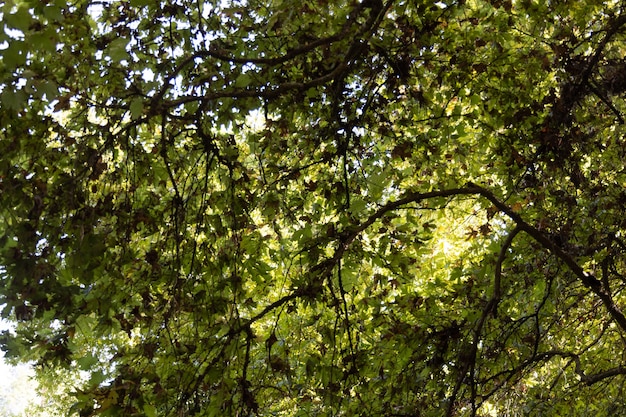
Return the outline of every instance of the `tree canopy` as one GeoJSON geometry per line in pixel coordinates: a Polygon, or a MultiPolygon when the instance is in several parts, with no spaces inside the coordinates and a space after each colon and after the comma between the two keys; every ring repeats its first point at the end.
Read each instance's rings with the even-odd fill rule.
{"type": "Polygon", "coordinates": [[[419,0],[222,0],[6,0],[0,10],[0,301],[2,316],[18,323],[0,336],[0,347],[15,361],[34,361],[41,381],[65,413],[82,416],[517,416],[615,416],[624,411],[626,363],[626,183],[624,123],[626,80],[626,12],[618,1],[463,0],[434,2],[419,0]],[[52,392],[64,380],[63,393],[52,392]]]}

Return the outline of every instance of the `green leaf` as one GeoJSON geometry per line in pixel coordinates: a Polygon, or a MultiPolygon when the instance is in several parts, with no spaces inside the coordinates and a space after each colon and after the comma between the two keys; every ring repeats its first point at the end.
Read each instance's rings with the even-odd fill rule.
{"type": "Polygon", "coordinates": [[[76,360],[77,363],[82,370],[88,371],[92,369],[93,365],[97,364],[99,361],[97,357],[91,355],[87,355],[76,360]]]}
{"type": "Polygon", "coordinates": [[[6,49],[0,51],[0,55],[2,56],[2,60],[4,64],[8,69],[12,70],[21,66],[26,63],[26,55],[23,48],[26,46],[24,43],[25,42],[12,40],[11,41],[6,49]]]}
{"type": "Polygon", "coordinates": [[[18,7],[16,11],[13,13],[6,14],[4,17],[4,23],[8,26],[14,29],[24,32],[28,30],[32,23],[33,19],[27,8],[23,7],[18,7]]]}
{"type": "Polygon", "coordinates": [[[5,108],[16,110],[19,110],[22,106],[26,99],[25,93],[21,90],[13,91],[6,89],[0,94],[0,101],[5,108]]]}
{"type": "Polygon", "coordinates": [[[89,384],[93,387],[97,387],[106,380],[107,380],[108,376],[104,373],[100,371],[94,371],[90,373],[90,375],[89,384]]]}
{"type": "Polygon", "coordinates": [[[156,407],[150,404],[144,404],[143,409],[143,411],[146,417],[156,417],[157,415],[157,411],[156,407]]]}
{"type": "Polygon", "coordinates": [[[128,44],[128,40],[120,37],[113,40],[110,44],[106,51],[109,57],[115,62],[119,62],[128,59],[129,57],[128,51],[126,49],[128,44]]]}
{"type": "Polygon", "coordinates": [[[130,106],[130,110],[132,119],[135,120],[141,117],[143,112],[144,105],[143,104],[143,100],[140,98],[136,98],[131,101],[130,106]]]}
{"type": "Polygon", "coordinates": [[[361,216],[363,212],[366,209],[367,205],[366,201],[360,198],[354,198],[352,199],[351,200],[349,210],[353,215],[357,216],[361,216]]]}
{"type": "Polygon", "coordinates": [[[63,13],[62,8],[56,5],[50,5],[43,8],[43,15],[48,19],[53,22],[59,22],[63,20],[63,13]]]}
{"type": "Polygon", "coordinates": [[[45,96],[47,101],[52,101],[58,98],[58,86],[55,82],[51,81],[45,81],[38,84],[37,89],[41,96],[45,96]]]}
{"type": "Polygon", "coordinates": [[[246,74],[242,74],[237,77],[235,84],[235,87],[240,88],[244,88],[248,87],[251,83],[251,79],[250,75],[246,74]]]}

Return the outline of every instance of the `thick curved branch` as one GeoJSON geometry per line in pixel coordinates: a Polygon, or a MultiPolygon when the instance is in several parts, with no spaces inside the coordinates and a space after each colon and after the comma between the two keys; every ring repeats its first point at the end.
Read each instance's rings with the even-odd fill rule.
{"type": "Polygon", "coordinates": [[[619,124],[625,124],[624,119],[618,109],[614,106],[609,97],[597,88],[593,82],[588,82],[588,86],[591,91],[612,111],[618,120],[619,124]]]}
{"type": "Polygon", "coordinates": [[[581,78],[580,85],[584,85],[588,83],[590,77],[594,69],[598,63],[606,46],[626,23],[626,15],[620,15],[610,21],[604,37],[600,42],[586,68],[581,78]]]}
{"type": "Polygon", "coordinates": [[[595,383],[599,382],[605,379],[613,377],[619,375],[626,375],[626,366],[620,366],[592,375],[588,376],[583,374],[579,374],[583,383],[587,385],[591,385],[595,383]]]}
{"type": "Polygon", "coordinates": [[[603,287],[600,281],[591,274],[585,272],[572,256],[567,253],[560,247],[539,230],[526,222],[521,216],[494,196],[495,195],[486,189],[469,183],[468,187],[488,200],[500,211],[505,214],[516,223],[518,227],[564,262],[568,267],[584,285],[592,290],[601,300],[611,316],[624,332],[626,329],[626,317],[615,303],[607,289],[603,287]]]}
{"type": "Polygon", "coordinates": [[[590,375],[586,375],[583,370],[579,356],[576,354],[569,352],[554,350],[556,351],[549,351],[538,354],[524,363],[522,366],[526,366],[533,362],[544,361],[556,356],[571,359],[575,366],[575,372],[580,378],[583,383],[587,385],[592,385],[605,379],[620,375],[626,375],[626,366],[618,366],[605,371],[590,375]]]}
{"type": "Polygon", "coordinates": [[[550,239],[542,232],[528,223],[516,212],[497,198],[491,191],[469,182],[466,187],[422,193],[409,193],[399,200],[387,203],[370,216],[362,223],[343,233],[341,237],[342,244],[332,259],[338,259],[343,253],[348,245],[363,231],[388,213],[404,205],[438,197],[449,197],[459,195],[479,195],[488,200],[500,211],[516,223],[517,228],[526,233],[566,264],[567,266],[585,286],[591,289],[601,300],[611,316],[624,332],[626,329],[626,317],[613,300],[611,295],[596,277],[584,271],[574,258],[550,239]]]}
{"type": "MultiPolygon", "coordinates": [[[[523,231],[564,262],[583,284],[594,292],[601,300],[614,320],[626,332],[626,318],[619,308],[614,303],[611,296],[602,286],[599,280],[584,271],[572,257],[553,242],[542,232],[529,224],[516,212],[497,198],[493,193],[482,187],[470,183],[465,187],[423,193],[409,192],[403,198],[389,202],[378,209],[364,221],[337,235],[339,242],[338,246],[333,256],[318,263],[308,272],[311,278],[308,285],[297,289],[285,296],[268,305],[264,309],[241,325],[231,330],[228,334],[231,337],[248,328],[271,312],[292,300],[307,297],[314,297],[321,290],[323,281],[337,265],[350,245],[358,235],[389,213],[408,204],[435,198],[452,197],[462,195],[479,195],[488,200],[501,212],[515,222],[516,226],[504,242],[498,261],[494,286],[494,293],[490,301],[496,300],[501,292],[499,280],[501,264],[506,254],[506,250],[519,231],[523,231]]],[[[489,308],[486,313],[490,312],[495,302],[489,308]]]]}
{"type": "Polygon", "coordinates": [[[183,104],[193,102],[209,102],[221,98],[262,98],[267,99],[276,98],[288,92],[296,90],[303,91],[326,83],[332,80],[343,72],[347,67],[346,63],[341,63],[327,74],[306,82],[287,82],[274,87],[265,86],[255,89],[239,88],[231,90],[216,92],[200,96],[185,96],[172,100],[165,100],[160,104],[161,101],[159,96],[151,100],[152,103],[160,108],[174,108],[183,104]]]}

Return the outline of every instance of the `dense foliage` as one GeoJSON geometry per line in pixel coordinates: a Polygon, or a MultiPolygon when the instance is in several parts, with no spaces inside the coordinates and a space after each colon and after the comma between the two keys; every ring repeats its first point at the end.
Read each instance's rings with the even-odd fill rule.
{"type": "Polygon", "coordinates": [[[8,0],[2,7],[0,42],[0,291],[3,317],[17,321],[17,328],[1,334],[2,349],[15,360],[32,360],[58,407],[77,415],[214,416],[352,416],[619,415],[624,408],[626,316],[626,184],[624,122],[626,82],[626,13],[616,1],[465,0],[432,2],[420,0],[225,0],[217,3],[200,0],[8,0]]]}

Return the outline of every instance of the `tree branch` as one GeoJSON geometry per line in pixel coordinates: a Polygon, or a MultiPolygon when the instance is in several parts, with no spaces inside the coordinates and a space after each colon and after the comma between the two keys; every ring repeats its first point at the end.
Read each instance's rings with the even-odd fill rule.
{"type": "Polygon", "coordinates": [[[377,220],[383,217],[389,212],[409,203],[419,202],[428,199],[440,197],[449,197],[459,195],[480,195],[488,200],[500,211],[516,223],[516,227],[523,231],[565,263],[568,267],[585,286],[589,288],[599,297],[611,316],[623,331],[626,331],[626,316],[615,303],[607,289],[603,287],[601,283],[597,278],[583,270],[573,257],[556,244],[542,232],[528,223],[516,212],[497,198],[491,191],[469,182],[466,187],[422,193],[409,192],[403,198],[388,203],[369,216],[367,220],[343,233],[341,237],[342,245],[341,253],[336,253],[334,259],[342,255],[346,248],[359,234],[370,226],[377,220]]]}
{"type": "Polygon", "coordinates": [[[567,253],[551,240],[543,233],[523,220],[521,216],[495,197],[493,193],[484,188],[475,185],[470,183],[468,187],[488,200],[500,211],[505,214],[516,223],[518,227],[564,262],[568,267],[584,285],[592,290],[602,301],[611,316],[624,332],[626,329],[626,317],[614,302],[610,293],[604,288],[599,280],[591,274],[584,271],[580,265],[567,253]]]}
{"type": "Polygon", "coordinates": [[[587,385],[591,385],[605,379],[619,375],[626,375],[626,366],[619,366],[614,368],[589,376],[579,373],[581,377],[582,382],[587,385]]]}
{"type": "Polygon", "coordinates": [[[506,257],[506,254],[511,245],[514,238],[521,230],[517,225],[509,234],[506,239],[501,248],[499,256],[496,262],[494,277],[494,285],[493,294],[488,305],[489,311],[497,318],[497,307],[501,298],[501,287],[502,265],[506,257]]]}
{"type": "MultiPolygon", "coordinates": [[[[365,24],[359,26],[358,30],[351,35],[351,28],[365,8],[364,3],[359,3],[351,12],[339,32],[327,37],[315,40],[291,49],[281,56],[267,58],[259,57],[234,57],[222,48],[214,47],[196,52],[182,60],[165,79],[162,87],[155,96],[152,103],[161,102],[170,86],[170,82],[186,67],[193,63],[197,58],[209,58],[241,65],[264,65],[268,67],[274,67],[283,64],[309,52],[321,46],[328,45],[349,38],[353,39],[350,50],[360,43],[360,37],[368,31],[379,19],[381,13],[373,13],[365,24]]],[[[392,5],[392,0],[384,7],[385,11],[392,5]]],[[[347,66],[349,59],[345,59],[342,70],[347,66]]],[[[242,97],[243,91],[239,91],[235,97],[242,97]]],[[[257,94],[253,96],[268,98],[269,96],[257,94]]],[[[308,88],[313,85],[306,84],[304,88],[308,88]]],[[[276,90],[266,90],[266,94],[276,90]]],[[[198,97],[187,97],[195,99],[201,99],[198,97]]],[[[286,87],[284,91],[291,89],[286,87]]]]}

